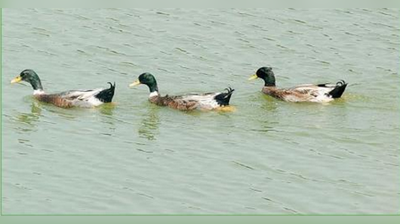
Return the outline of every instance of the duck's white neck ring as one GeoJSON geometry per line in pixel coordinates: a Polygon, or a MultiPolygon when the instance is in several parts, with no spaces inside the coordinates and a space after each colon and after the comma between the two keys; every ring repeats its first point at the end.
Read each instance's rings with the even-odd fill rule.
{"type": "Polygon", "coordinates": [[[33,95],[39,95],[44,94],[46,93],[42,90],[37,89],[39,90],[34,90],[33,93],[33,95]]]}
{"type": "Polygon", "coordinates": [[[154,91],[149,94],[149,98],[157,96],[159,96],[159,95],[158,91],[154,91]]]}

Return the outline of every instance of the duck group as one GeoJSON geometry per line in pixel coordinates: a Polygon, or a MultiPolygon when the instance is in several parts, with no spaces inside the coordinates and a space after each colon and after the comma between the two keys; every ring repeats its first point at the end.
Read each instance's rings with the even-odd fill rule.
{"type": "MultiPolygon", "coordinates": [[[[11,83],[18,83],[22,81],[30,83],[33,89],[33,96],[39,101],[52,104],[56,106],[64,108],[79,107],[89,108],[98,106],[107,103],[111,103],[115,92],[115,83],[108,82],[109,88],[100,88],[84,90],[72,90],[56,93],[47,93],[45,92],[40,79],[37,73],[31,69],[24,69],[16,78],[12,79],[11,83]]],[[[159,91],[156,79],[152,74],[146,72],[138,76],[138,80],[129,85],[130,88],[139,85],[146,85],[149,89],[150,94],[148,98],[149,102],[159,106],[164,106],[183,111],[187,111],[200,110],[204,111],[215,110],[223,110],[229,107],[230,99],[235,89],[228,87],[223,91],[198,94],[191,94],[172,96],[174,95],[166,95],[162,96],[159,91]]],[[[261,79],[265,82],[262,88],[262,93],[283,101],[292,102],[308,102],[321,103],[330,102],[341,97],[347,87],[347,83],[341,80],[333,84],[326,83],[318,84],[305,84],[299,85],[289,88],[277,88],[274,74],[271,67],[261,67],[248,80],[261,79]]]]}

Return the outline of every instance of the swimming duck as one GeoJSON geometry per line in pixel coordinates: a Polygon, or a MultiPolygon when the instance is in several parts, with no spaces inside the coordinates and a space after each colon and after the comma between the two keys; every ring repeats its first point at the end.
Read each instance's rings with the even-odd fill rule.
{"type": "Polygon", "coordinates": [[[275,77],[271,67],[262,67],[257,70],[256,74],[252,75],[249,80],[260,78],[264,80],[265,84],[262,90],[263,93],[282,100],[290,102],[316,102],[320,103],[333,101],[333,100],[341,97],[346,88],[347,84],[344,80],[341,80],[335,84],[327,84],[329,83],[315,85],[311,84],[306,84],[293,87],[292,88],[282,89],[277,88],[275,82],[275,77]]]}
{"type": "Polygon", "coordinates": [[[150,91],[149,100],[150,102],[159,106],[167,106],[171,108],[180,110],[185,111],[191,111],[196,109],[205,110],[217,110],[228,106],[232,94],[234,89],[230,88],[226,88],[227,92],[208,93],[202,94],[194,94],[178,96],[161,96],[159,92],[157,82],[155,78],[152,74],[148,73],[143,73],[137,78],[139,79],[128,86],[132,87],[141,84],[147,85],[150,91]]]}
{"type": "Polygon", "coordinates": [[[54,94],[48,94],[44,92],[40,79],[36,72],[30,69],[26,69],[21,72],[20,75],[13,79],[10,83],[18,83],[24,81],[30,83],[34,90],[33,94],[36,99],[40,101],[53,104],[56,106],[65,108],[76,107],[89,107],[98,106],[102,104],[111,102],[114,94],[115,88],[115,82],[113,86],[113,84],[109,82],[111,88],[105,89],[100,88],[91,90],[72,90],[54,94]]]}

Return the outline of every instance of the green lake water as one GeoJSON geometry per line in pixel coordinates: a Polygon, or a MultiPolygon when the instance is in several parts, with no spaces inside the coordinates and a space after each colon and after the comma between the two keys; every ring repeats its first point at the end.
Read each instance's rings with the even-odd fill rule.
{"type": "Polygon", "coordinates": [[[102,9],[94,10],[72,9],[7,9],[3,11],[2,88],[2,209],[4,214],[300,214],[391,214],[399,212],[400,202],[399,135],[400,131],[399,68],[400,22],[398,9],[308,9],[267,10],[263,9],[102,9]],[[155,106],[148,102],[148,89],[144,86],[127,88],[142,72],[151,72],[157,78],[161,94],[220,91],[229,86],[235,88],[230,104],[236,108],[236,112],[197,112],[187,113],[155,106]],[[38,73],[47,92],[108,87],[107,81],[116,82],[115,104],[92,109],[64,109],[34,101],[30,84],[10,84],[10,80],[27,68],[33,69],[38,73]],[[343,79],[350,83],[342,98],[328,105],[307,103],[303,104],[282,102],[261,94],[262,80],[246,81],[260,66],[270,66],[274,69],[278,86],[287,87],[305,83],[334,82],[343,79]]]}

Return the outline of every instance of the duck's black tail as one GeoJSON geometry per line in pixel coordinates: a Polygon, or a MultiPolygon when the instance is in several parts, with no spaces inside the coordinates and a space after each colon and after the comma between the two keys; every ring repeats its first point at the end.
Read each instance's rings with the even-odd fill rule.
{"type": "Polygon", "coordinates": [[[114,95],[115,87],[115,83],[114,81],[114,86],[111,82],[107,82],[110,84],[110,88],[102,90],[102,91],[98,93],[95,97],[99,99],[101,101],[105,103],[113,102],[112,101],[112,99],[114,95]]]}
{"type": "Polygon", "coordinates": [[[235,89],[233,89],[229,87],[225,89],[227,90],[227,92],[221,93],[215,96],[214,98],[218,103],[218,104],[222,106],[226,106],[229,105],[229,102],[232,94],[234,90],[235,89]]]}
{"type": "Polygon", "coordinates": [[[329,92],[329,95],[333,97],[331,98],[340,98],[345,90],[348,83],[347,83],[343,80],[339,80],[341,81],[337,82],[335,88],[329,92]]]}

